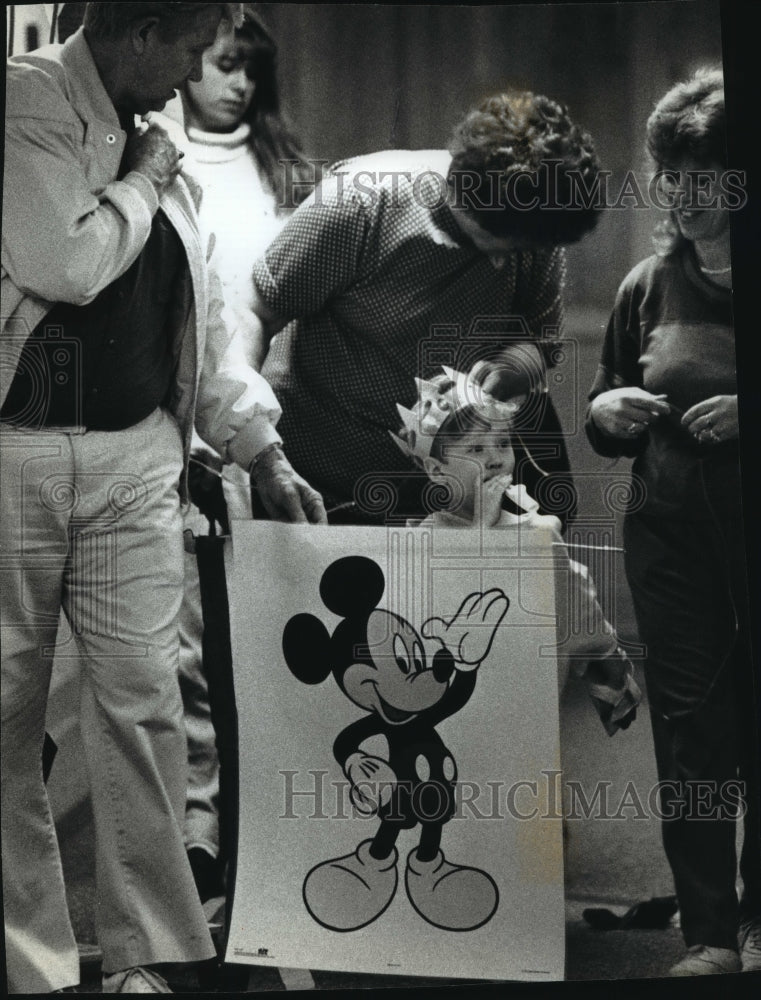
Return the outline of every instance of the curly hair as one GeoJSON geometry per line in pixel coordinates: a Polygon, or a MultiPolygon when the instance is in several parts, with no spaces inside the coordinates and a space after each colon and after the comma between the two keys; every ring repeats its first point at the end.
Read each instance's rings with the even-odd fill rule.
{"type": "Polygon", "coordinates": [[[135,22],[148,17],[158,18],[163,40],[169,42],[175,41],[188,27],[188,21],[208,8],[220,8],[224,18],[236,24],[242,19],[241,4],[237,3],[149,2],[124,2],[120,3],[106,2],[87,2],[84,14],[84,26],[92,37],[103,40],[113,40],[122,36],[135,22]]]}
{"type": "Polygon", "coordinates": [[[587,197],[581,204],[575,196],[582,184],[586,191],[592,191],[598,181],[600,167],[591,137],[570,119],[566,107],[544,96],[523,91],[490,96],[469,113],[456,128],[449,149],[453,157],[447,182],[457,197],[459,186],[462,204],[484,229],[496,236],[520,236],[538,244],[566,244],[576,242],[596,225],[602,206],[587,197]]]}
{"type": "Polygon", "coordinates": [[[647,121],[646,138],[648,151],[659,168],[675,165],[680,159],[691,158],[702,164],[717,163],[726,167],[726,126],[723,75],[720,69],[704,68],[699,70],[688,80],[675,85],[659,100],[647,121]]]}
{"type": "MultiPolygon", "coordinates": [[[[646,124],[646,147],[658,171],[676,166],[680,161],[689,160],[707,167],[714,163],[726,167],[727,162],[724,87],[722,70],[711,67],[704,67],[696,71],[691,78],[674,86],[658,101],[646,124]]],[[[664,256],[675,251],[684,241],[672,214],[657,225],[652,238],[657,252],[664,256]]]]}

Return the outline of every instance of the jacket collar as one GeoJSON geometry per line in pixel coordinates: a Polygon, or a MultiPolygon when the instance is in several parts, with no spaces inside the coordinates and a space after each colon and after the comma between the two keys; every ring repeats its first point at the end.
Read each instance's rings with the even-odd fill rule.
{"type": "Polygon", "coordinates": [[[69,99],[76,112],[87,112],[100,120],[121,130],[117,112],[104,86],[82,27],[80,27],[63,45],[60,51],[60,61],[66,73],[70,88],[69,99]]]}

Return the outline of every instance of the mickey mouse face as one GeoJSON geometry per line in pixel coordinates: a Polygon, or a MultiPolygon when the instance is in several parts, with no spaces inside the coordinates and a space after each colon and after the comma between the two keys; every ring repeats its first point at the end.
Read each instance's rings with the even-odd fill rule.
{"type": "Polygon", "coordinates": [[[377,609],[371,612],[367,622],[367,649],[362,651],[361,660],[348,665],[343,675],[342,686],[349,698],[363,709],[377,712],[387,723],[399,725],[406,722],[419,713],[437,704],[447,690],[449,678],[453,668],[451,656],[441,651],[435,655],[432,664],[428,664],[422,641],[416,631],[407,621],[388,611],[377,609]]]}

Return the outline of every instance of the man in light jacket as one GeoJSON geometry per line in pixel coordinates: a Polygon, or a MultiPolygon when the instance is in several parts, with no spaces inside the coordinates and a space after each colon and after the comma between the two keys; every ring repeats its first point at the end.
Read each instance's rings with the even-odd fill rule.
{"type": "Polygon", "coordinates": [[[181,155],[160,127],[135,119],[161,109],[187,79],[201,79],[201,54],[215,39],[220,19],[238,18],[240,4],[174,3],[90,3],[81,29],[62,46],[50,46],[10,60],[8,68],[2,242],[2,365],[0,447],[2,463],[2,853],[7,967],[10,993],[44,993],[73,986],[79,982],[78,954],[67,910],[60,859],[40,764],[53,653],[81,657],[81,727],[91,785],[96,837],[97,892],[96,929],[103,956],[104,992],[172,992],[151,965],[204,961],[215,954],[184,850],[182,831],[186,778],[186,745],[177,675],[178,645],[177,613],[182,595],[183,559],[181,504],[186,497],[186,468],[193,425],[224,458],[249,469],[260,498],[273,518],[325,521],[321,497],[291,469],[275,426],[281,410],[268,384],[257,372],[234,362],[230,334],[220,317],[222,297],[198,231],[195,194],[181,172],[181,155]],[[71,629],[68,636],[57,634],[61,608],[71,629]]]}

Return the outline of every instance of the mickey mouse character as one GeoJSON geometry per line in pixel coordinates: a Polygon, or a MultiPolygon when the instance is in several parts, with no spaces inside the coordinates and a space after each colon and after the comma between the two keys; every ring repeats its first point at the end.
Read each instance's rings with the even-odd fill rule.
{"type": "Polygon", "coordinates": [[[485,871],[447,861],[440,847],[442,829],[455,810],[456,765],[434,726],[463,708],[474,691],[477,667],[488,655],[495,632],[509,607],[509,600],[499,588],[468,595],[450,622],[431,617],[421,628],[422,635],[441,643],[429,665],[421,637],[408,621],[377,606],[386,587],[383,573],[376,563],[366,557],[348,556],[331,563],[320,580],[320,595],[327,609],[344,618],[331,636],[324,624],[312,614],[297,614],[285,626],[282,643],[286,663],[297,679],[311,685],[322,683],[331,672],[343,694],[368,713],[338,734],[332,750],[350,783],[350,799],[359,812],[378,815],[381,822],[373,839],[361,842],[354,852],[316,865],[306,876],[303,887],[304,903],[315,921],[336,932],[359,929],[377,919],[391,903],[398,885],[396,840],[401,830],[421,826],[419,845],[408,854],[405,876],[406,892],[415,910],[432,925],[454,931],[470,931],[488,922],[498,906],[498,886],[485,871]],[[387,738],[389,760],[363,753],[360,745],[377,734],[387,738]]]}

